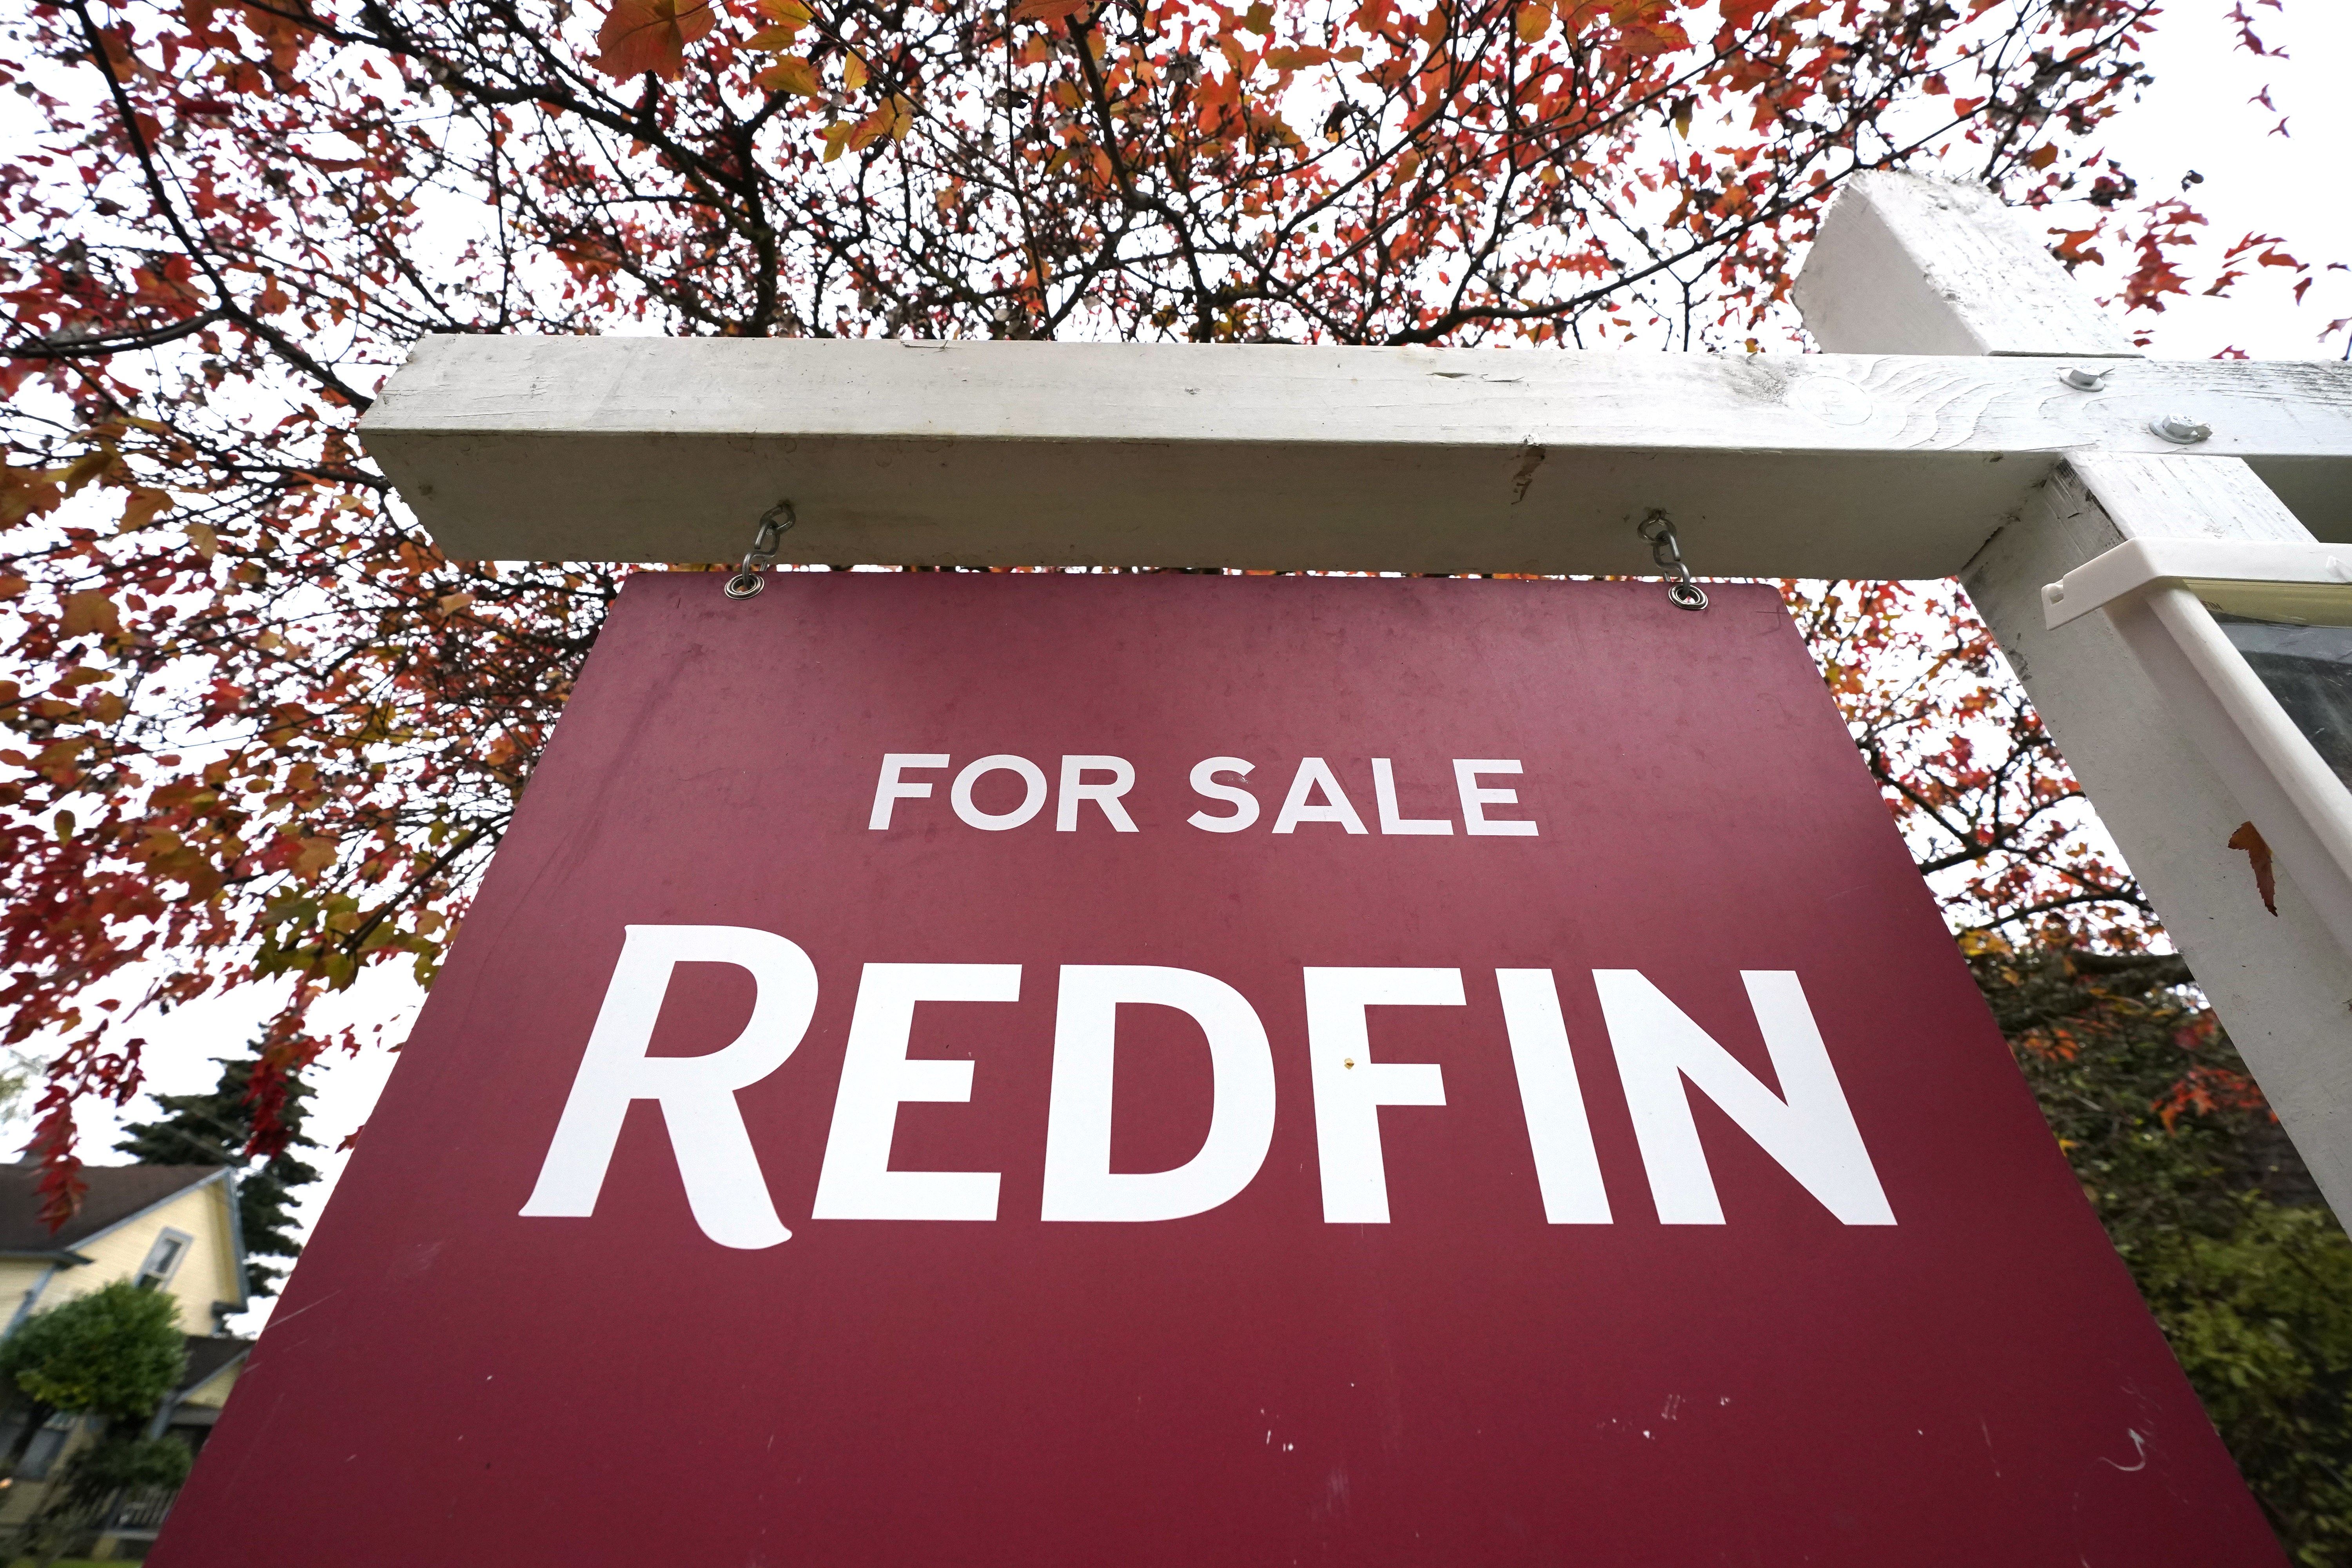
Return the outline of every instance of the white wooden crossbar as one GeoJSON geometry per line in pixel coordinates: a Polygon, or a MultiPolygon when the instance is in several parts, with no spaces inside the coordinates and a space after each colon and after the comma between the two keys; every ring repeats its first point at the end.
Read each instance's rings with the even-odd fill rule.
{"type": "MultiPolygon", "coordinates": [[[[2101,613],[2048,623],[2044,588],[2135,540],[2153,560],[2276,558],[2323,582],[2338,558],[2314,542],[2352,542],[2352,365],[2145,361],[2047,255],[2040,237],[1979,191],[1882,173],[1852,180],[1833,204],[1795,293],[1823,354],[1749,356],[1269,346],[437,337],[422,342],[361,426],[367,447],[442,546],[458,558],[722,563],[739,557],[775,501],[798,510],[780,558],[805,563],[1126,565],[1642,574],[1654,570],[1634,528],[1654,509],[1674,517],[1685,557],[1701,576],[1961,577],[2332,1204],[2352,1217],[2352,886],[2295,779],[2352,811],[2288,717],[2247,669],[2226,669],[2236,703],[2296,766],[2264,765],[2192,671],[2174,633],[2101,613]],[[2280,854],[2275,916],[2231,837],[2254,818],[2280,854]],[[2211,436],[2181,445],[2150,428],[2173,415],[2211,436]]],[[[2190,597],[2168,598],[2214,660],[2236,658],[2190,597]]]]}
{"type": "Polygon", "coordinates": [[[2247,458],[2322,537],[2352,539],[2352,365],[2083,360],[2112,373],[2100,391],[2076,390],[2049,361],[1835,354],[1747,356],[1274,346],[441,336],[424,341],[361,426],[365,443],[443,548],[462,558],[688,562],[740,556],[761,511],[789,497],[801,518],[781,558],[819,563],[1210,565],[1442,572],[1635,573],[1649,569],[1633,528],[1654,507],[1672,513],[1696,571],[1731,575],[1920,577],[1955,574],[2067,454],[2093,451],[2247,458]],[[2169,413],[2210,425],[2211,439],[2184,449],[2148,428],[2169,413]]]}

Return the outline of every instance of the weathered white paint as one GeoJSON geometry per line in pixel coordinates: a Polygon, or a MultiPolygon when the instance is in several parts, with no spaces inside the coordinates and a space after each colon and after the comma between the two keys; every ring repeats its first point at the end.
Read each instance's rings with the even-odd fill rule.
{"type": "Polygon", "coordinates": [[[1822,233],[1835,237],[1810,257],[1795,287],[1795,298],[1810,331],[1822,343],[1867,344],[1870,353],[1938,355],[2138,357],[2125,333],[2078,289],[2035,233],[1981,187],[1874,171],[1853,177],[1833,199],[1822,233]]]}
{"type": "Polygon", "coordinates": [[[439,543],[459,557],[678,562],[739,557],[761,511],[789,497],[802,521],[782,542],[782,560],[824,563],[1211,565],[1460,572],[1639,573],[1651,568],[1633,527],[1654,507],[1674,515],[1688,558],[1701,574],[1901,577],[1954,574],[2068,452],[2179,452],[2147,429],[2163,413],[2191,412],[2217,432],[2182,461],[2248,456],[2285,484],[2324,532],[2352,540],[2352,365],[2119,361],[2103,391],[2071,389],[2045,362],[1852,355],[1737,356],[1273,346],[446,337],[425,339],[361,426],[365,443],[439,543]]]}
{"type": "MultiPolygon", "coordinates": [[[[2041,714],[2336,1212],[2352,1215],[2352,961],[2283,863],[2276,917],[2263,910],[2246,856],[2226,846],[2239,824],[2259,814],[2225,784],[2106,616],[2087,616],[2053,629],[2046,624],[2042,587],[2128,539],[2195,539],[2309,544],[2313,533],[2246,462],[2160,455],[2129,447],[2073,454],[1969,565],[1962,579],[2041,714]]],[[[1872,182],[1864,203],[1840,203],[1826,221],[1797,293],[1813,334],[1832,350],[1916,349],[1933,299],[1913,289],[1903,311],[1832,309],[1828,300],[1878,276],[1927,275],[1937,251],[1887,271],[1885,236],[1949,248],[1950,190],[1927,182],[1890,176],[1872,182]]],[[[2004,316],[2010,296],[2028,291],[1998,271],[1944,269],[1937,274],[1956,336],[2004,316]]],[[[2012,216],[1997,207],[1975,213],[1974,225],[2011,230],[2011,240],[1987,239],[1988,249],[2034,244],[2012,216]]],[[[2053,359],[2086,353],[2055,304],[2049,305],[2053,359]]],[[[2032,353],[2032,330],[1984,341],[2011,353],[2032,353]]],[[[2073,292],[2045,272],[2033,293],[2073,292]]],[[[2113,385],[2139,366],[2117,363],[2113,385]]]]}

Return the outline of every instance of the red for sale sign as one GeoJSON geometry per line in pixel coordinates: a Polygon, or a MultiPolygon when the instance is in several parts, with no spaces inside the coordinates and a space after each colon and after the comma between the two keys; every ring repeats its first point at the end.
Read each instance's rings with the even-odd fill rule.
{"type": "Polygon", "coordinates": [[[2274,1564],[2279,1552],[2071,1177],[1773,592],[1732,586],[1690,615],[1650,584],[781,574],[746,603],[699,574],[630,583],[362,1145],[160,1545],[162,1564],[288,1568],[606,1563],[1229,1568],[1263,1564],[2274,1564]]]}

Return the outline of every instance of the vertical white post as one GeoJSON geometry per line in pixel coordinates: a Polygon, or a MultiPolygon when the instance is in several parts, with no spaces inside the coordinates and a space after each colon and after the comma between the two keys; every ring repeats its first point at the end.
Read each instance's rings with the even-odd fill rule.
{"type": "MultiPolygon", "coordinates": [[[[2188,537],[2307,542],[2312,535],[2242,461],[2217,457],[2099,455],[2073,459],[1978,553],[1962,581],[2337,1215],[2352,1216],[2352,963],[2293,883],[2294,867],[2281,865],[2276,917],[2263,910],[2246,858],[2226,842],[2249,814],[2170,719],[2161,697],[2103,614],[2046,630],[2040,588],[2126,538],[2188,537]]],[[[1835,201],[1795,291],[1809,329],[1826,350],[1841,353],[1974,353],[2087,360],[2132,353],[2016,216],[1984,193],[1906,174],[1863,175],[1835,201]]]]}

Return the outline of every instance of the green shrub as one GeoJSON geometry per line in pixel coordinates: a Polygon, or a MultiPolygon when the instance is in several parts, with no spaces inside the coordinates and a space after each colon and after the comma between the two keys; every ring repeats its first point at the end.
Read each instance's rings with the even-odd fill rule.
{"type": "Polygon", "coordinates": [[[142,1419],[154,1412],[185,1373],[186,1351],[176,1303],[170,1296],[124,1281],[118,1281],[31,1317],[0,1346],[0,1376],[37,1406],[51,1412],[93,1412],[115,1420],[142,1419]]]}

